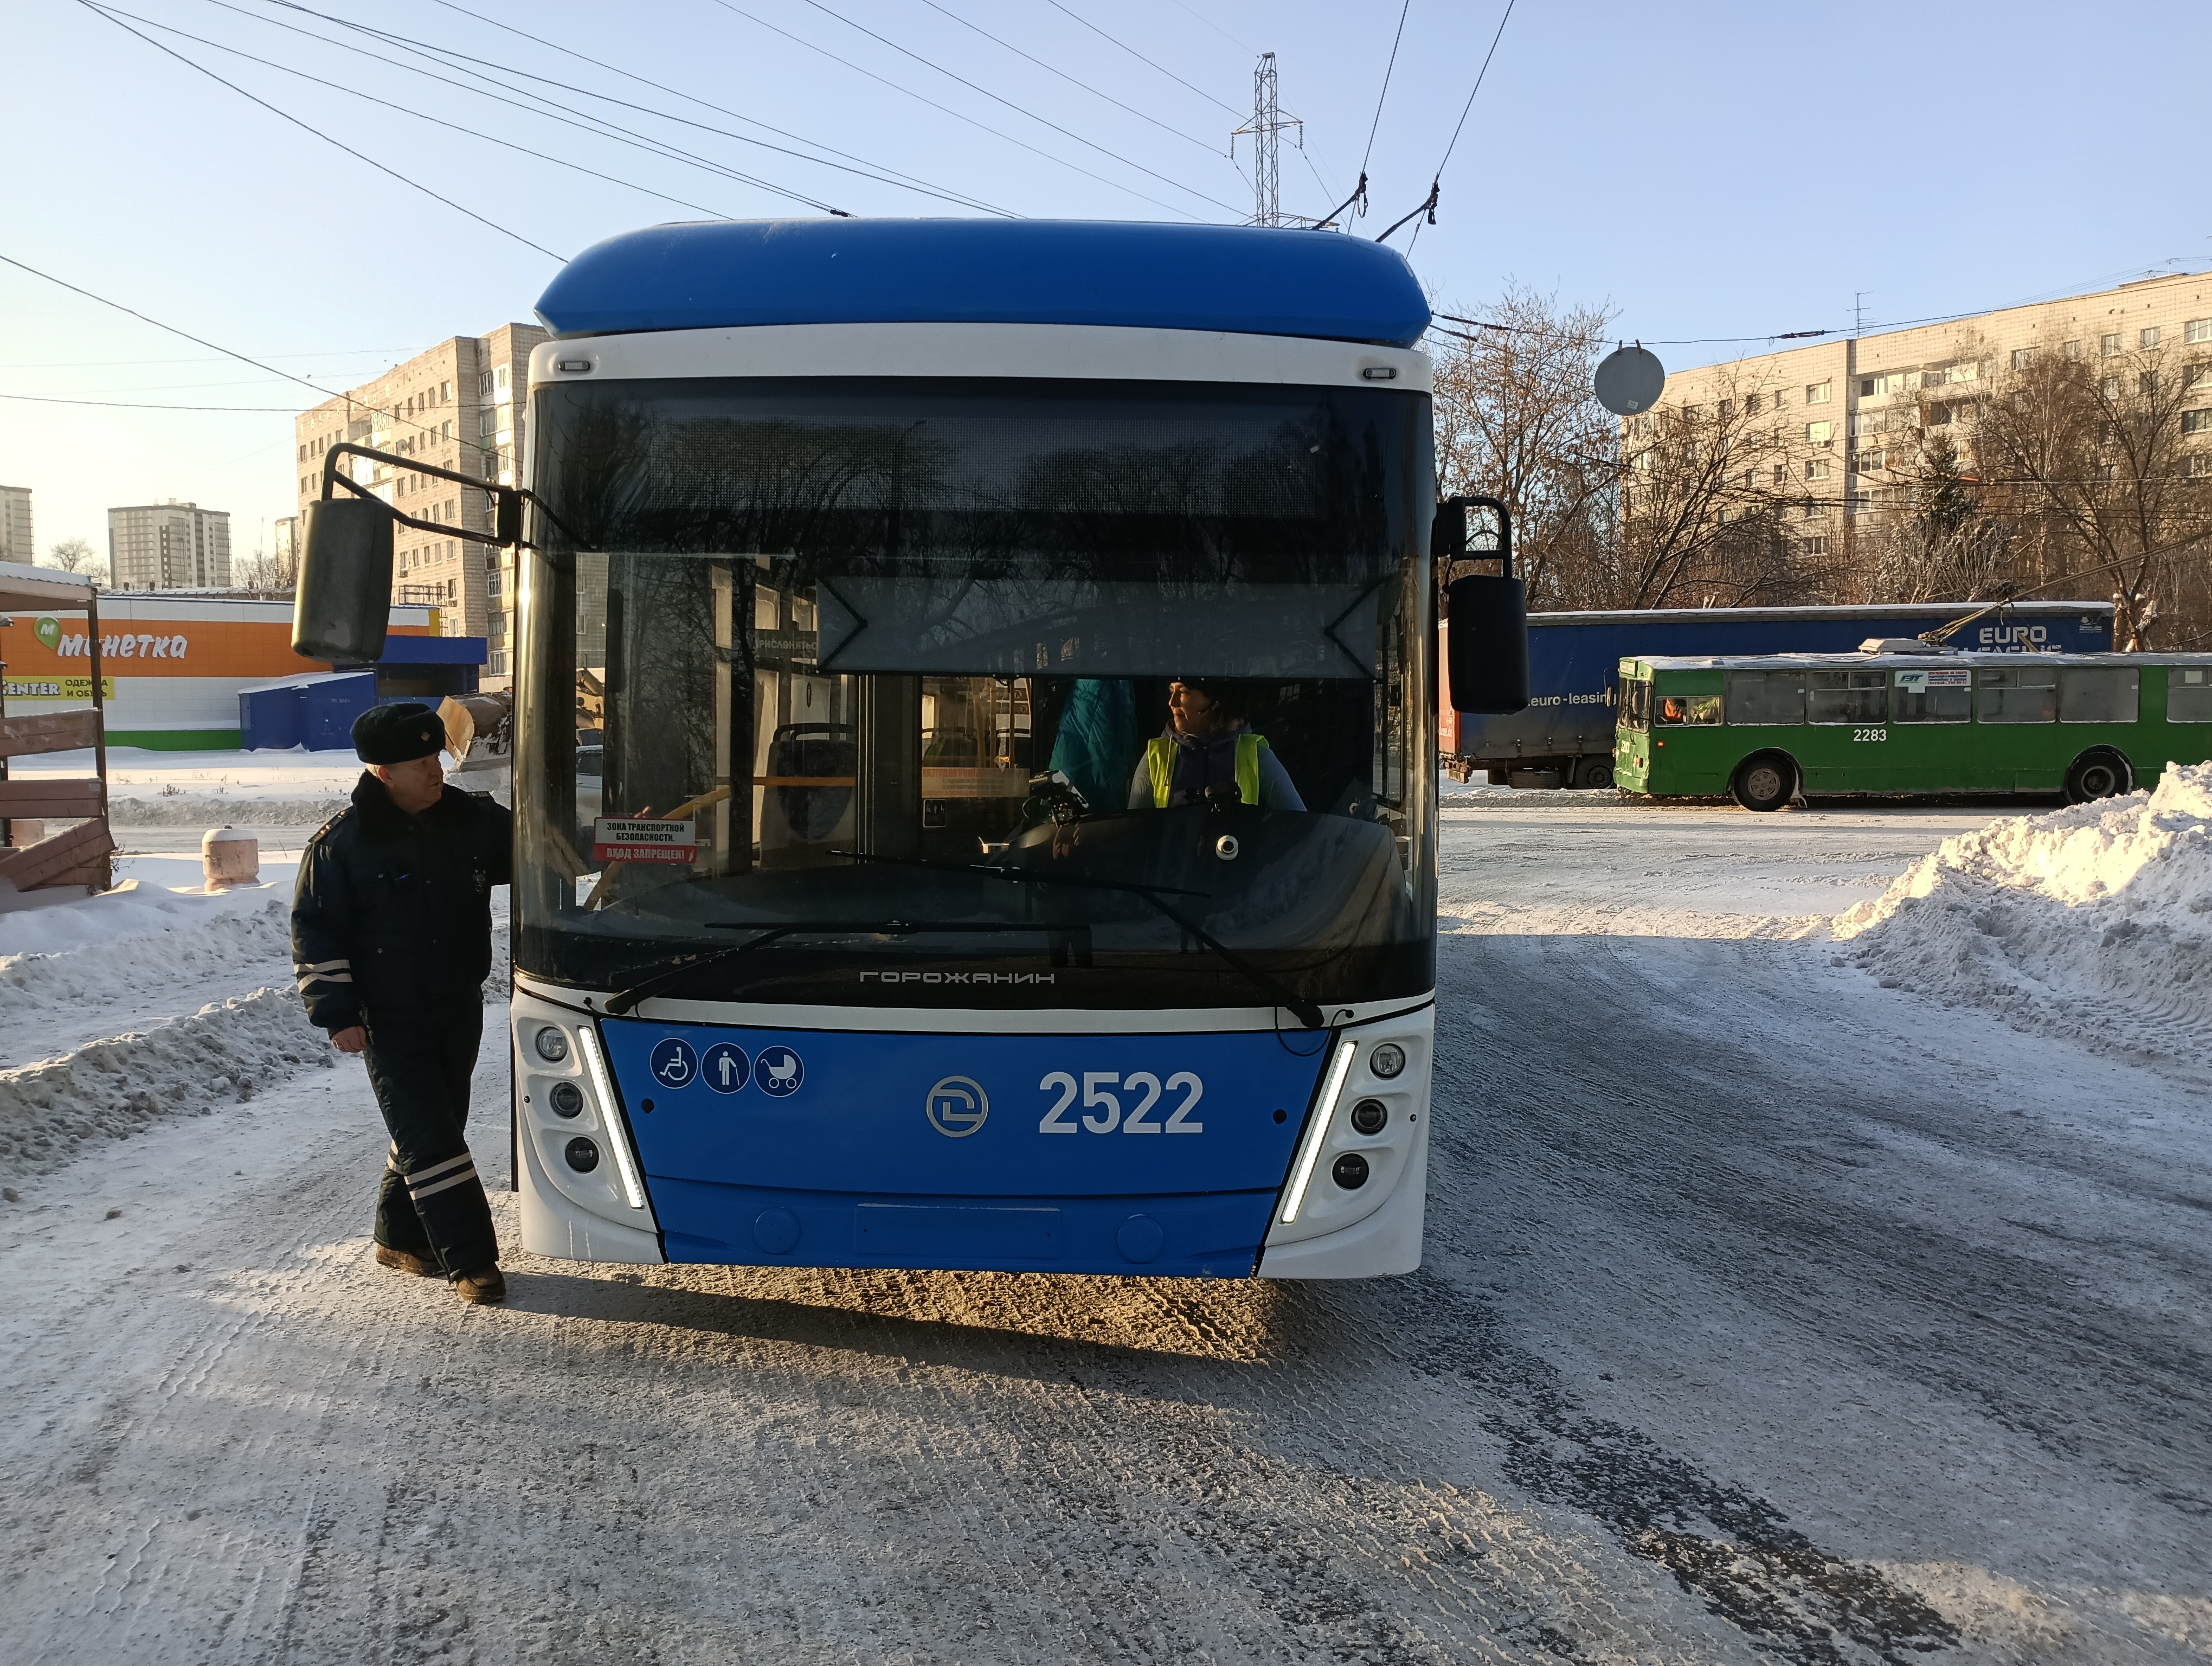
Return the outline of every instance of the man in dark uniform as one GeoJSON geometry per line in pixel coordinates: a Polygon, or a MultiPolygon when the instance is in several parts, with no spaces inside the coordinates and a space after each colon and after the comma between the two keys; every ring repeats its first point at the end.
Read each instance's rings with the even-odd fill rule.
{"type": "Polygon", "coordinates": [[[367,769],[352,793],[353,804],[308,840],[299,872],[292,921],[295,969],[310,1018],[342,1053],[362,1054],[392,1141],[376,1210],[376,1262],[411,1274],[447,1276],[464,1301],[495,1304],[506,1295],[489,1203],[464,1138],[471,1077],[483,1031],[483,986],[490,968],[490,888],[511,880],[512,813],[492,801],[446,785],[438,756],[447,739],[438,715],[420,703],[374,707],[354,723],[351,738],[367,769]]]}

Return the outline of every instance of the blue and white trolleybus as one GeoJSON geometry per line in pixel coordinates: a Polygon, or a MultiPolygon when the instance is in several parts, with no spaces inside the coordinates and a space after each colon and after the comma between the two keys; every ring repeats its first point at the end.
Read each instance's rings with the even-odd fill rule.
{"type": "Polygon", "coordinates": [[[1433,472],[1423,292],[1396,252],[1345,236],[1262,228],[1060,222],[836,220],[669,226],[611,239],[567,265],[538,306],[553,335],[531,358],[527,479],[534,501],[519,581],[513,1019],[518,1178],[526,1248],[584,1260],[1352,1278],[1408,1272],[1419,1263],[1430,1121],[1436,877],[1433,472]]]}

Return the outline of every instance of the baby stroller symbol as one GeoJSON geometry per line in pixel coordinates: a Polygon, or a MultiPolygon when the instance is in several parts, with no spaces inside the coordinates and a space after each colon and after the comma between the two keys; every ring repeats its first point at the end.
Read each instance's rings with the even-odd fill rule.
{"type": "Polygon", "coordinates": [[[799,1055],[791,1048],[778,1046],[764,1049],[757,1055],[756,1079],[763,1091],[775,1097],[785,1097],[796,1091],[803,1081],[804,1067],[799,1055]]]}

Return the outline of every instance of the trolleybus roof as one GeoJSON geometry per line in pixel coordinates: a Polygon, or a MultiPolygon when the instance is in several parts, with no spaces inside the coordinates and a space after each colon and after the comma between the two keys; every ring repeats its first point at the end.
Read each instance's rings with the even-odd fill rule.
{"type": "Polygon", "coordinates": [[[541,296],[536,312],[556,337],[747,325],[882,322],[1058,324],[1164,328],[1334,339],[1413,348],[1431,318],[1421,287],[1397,251],[1363,238],[1267,228],[1093,221],[842,219],[673,223],[623,234],[586,249],[562,269],[541,296]]]}

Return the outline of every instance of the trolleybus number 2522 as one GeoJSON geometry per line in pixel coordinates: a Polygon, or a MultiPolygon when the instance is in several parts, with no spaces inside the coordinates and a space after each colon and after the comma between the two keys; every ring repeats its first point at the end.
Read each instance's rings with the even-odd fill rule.
{"type": "Polygon", "coordinates": [[[1188,1120],[1204,1094],[1203,1083],[1195,1073],[1185,1070],[1170,1075],[1164,1083],[1151,1072],[1116,1073],[1084,1072],[1079,1090],[1084,1114],[1078,1122],[1067,1120],[1079,1093],[1076,1078],[1068,1072],[1055,1071],[1043,1077],[1039,1088],[1060,1096],[1038,1125],[1040,1134],[1072,1134],[1085,1131],[1095,1134],[1202,1134],[1204,1124],[1188,1120]],[[1165,1093],[1181,1093],[1182,1100],[1162,1122],[1154,1112],[1165,1093]],[[1117,1085],[1142,1097],[1127,1113],[1113,1090],[1117,1085]]]}

